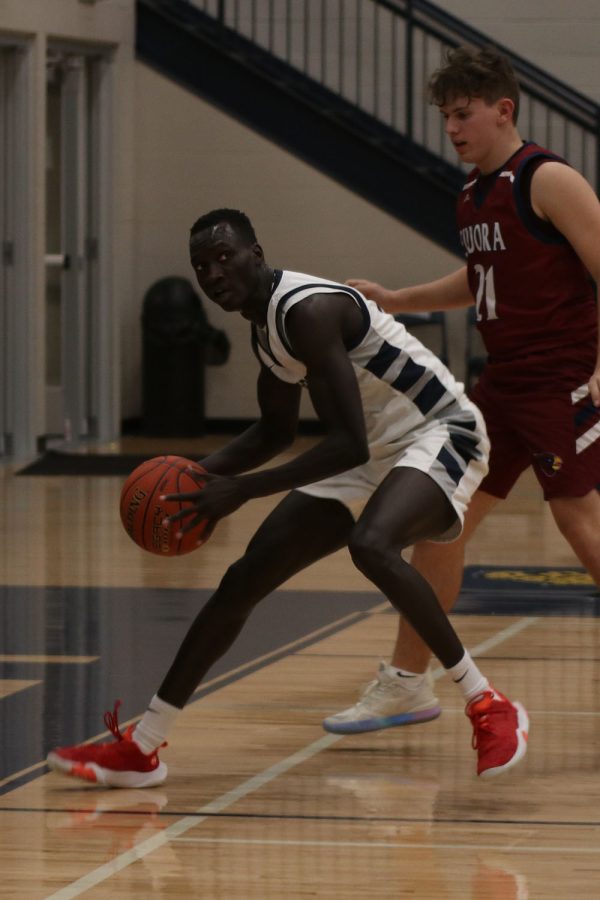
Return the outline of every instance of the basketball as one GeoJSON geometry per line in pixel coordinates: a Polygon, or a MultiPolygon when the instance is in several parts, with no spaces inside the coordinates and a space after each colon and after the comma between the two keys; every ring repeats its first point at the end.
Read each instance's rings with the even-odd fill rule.
{"type": "Polygon", "coordinates": [[[203,522],[177,539],[176,535],[185,523],[184,519],[171,524],[163,524],[166,519],[192,503],[172,500],[160,500],[161,495],[197,491],[202,488],[203,483],[197,483],[188,471],[190,467],[200,475],[206,471],[201,465],[183,457],[170,455],[155,457],[144,462],[129,475],[122,488],[120,502],[120,517],[126,532],[137,545],[151,553],[163,556],[178,556],[191,552],[210,536],[206,533],[207,521],[203,522]]]}

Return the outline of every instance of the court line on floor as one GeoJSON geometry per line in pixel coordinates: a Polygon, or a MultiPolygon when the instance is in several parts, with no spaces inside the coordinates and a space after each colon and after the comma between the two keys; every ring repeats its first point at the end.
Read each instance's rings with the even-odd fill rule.
{"type": "Polygon", "coordinates": [[[598,846],[581,847],[565,846],[519,846],[511,842],[509,846],[503,849],[501,840],[492,844],[470,844],[431,842],[416,842],[401,841],[397,842],[363,841],[261,839],[186,837],[182,836],[174,839],[179,843],[248,845],[303,846],[349,848],[361,848],[416,849],[433,849],[463,850],[469,853],[480,850],[491,850],[497,852],[521,852],[545,854],[567,853],[586,854],[598,854],[598,846]]]}
{"type": "MultiPolygon", "coordinates": [[[[456,818],[432,816],[404,816],[292,814],[245,812],[205,812],[202,817],[218,820],[233,820],[274,822],[353,825],[358,824],[379,825],[383,824],[408,825],[422,824],[429,825],[450,825],[454,826],[479,825],[510,826],[532,828],[600,828],[600,820],[566,820],[514,819],[486,818],[460,817],[456,818]]],[[[151,816],[154,820],[180,818],[197,815],[191,810],[166,810],[152,811],[127,808],[119,809],[108,806],[104,808],[34,807],[1,807],[0,813],[26,813],[71,815],[132,817],[147,820],[151,816]]]]}
{"type": "MultiPolygon", "coordinates": [[[[46,897],[46,900],[72,900],[173,840],[177,839],[207,819],[203,814],[218,812],[223,810],[326,749],[339,742],[345,736],[328,734],[247,780],[179,821],[167,826],[164,830],[88,873],[65,887],[46,897]]],[[[527,617],[502,630],[491,638],[482,642],[470,650],[472,656],[476,656],[512,637],[537,622],[539,617],[527,617]]],[[[437,679],[445,672],[441,667],[433,671],[433,677],[437,679]]]]}

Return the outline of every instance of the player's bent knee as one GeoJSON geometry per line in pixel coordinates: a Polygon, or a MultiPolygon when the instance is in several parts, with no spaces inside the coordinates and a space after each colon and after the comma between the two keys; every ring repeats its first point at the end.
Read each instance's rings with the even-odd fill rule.
{"type": "Polygon", "coordinates": [[[383,536],[377,529],[361,527],[360,522],[352,532],[348,544],[348,549],[355,566],[368,577],[371,577],[382,569],[386,564],[386,559],[389,552],[389,548],[383,536]]]}

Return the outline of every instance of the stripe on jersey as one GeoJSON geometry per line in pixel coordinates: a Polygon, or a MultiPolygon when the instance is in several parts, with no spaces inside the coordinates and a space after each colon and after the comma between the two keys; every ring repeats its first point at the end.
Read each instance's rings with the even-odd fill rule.
{"type": "Polygon", "coordinates": [[[600,421],[590,429],[578,438],[576,442],[576,454],[579,454],[597,440],[600,436],[600,421]]]}
{"type": "Polygon", "coordinates": [[[378,351],[369,361],[364,368],[369,371],[378,378],[382,378],[387,371],[400,354],[401,350],[384,341],[378,351]]]}
{"type": "Polygon", "coordinates": [[[424,366],[416,363],[409,357],[406,363],[399,374],[393,382],[391,386],[402,393],[407,393],[419,380],[426,370],[424,366]]]}
{"type": "Polygon", "coordinates": [[[571,402],[574,406],[573,415],[576,435],[575,446],[575,453],[582,453],[600,438],[600,410],[591,402],[589,386],[583,384],[571,392],[571,402]],[[592,428],[587,428],[593,421],[592,428]]]}
{"type": "MultiPolygon", "coordinates": [[[[427,370],[424,366],[417,363],[403,351],[384,340],[378,351],[364,367],[378,378],[385,380],[385,376],[402,354],[406,357],[406,361],[394,379],[390,383],[392,388],[407,395],[410,390],[417,384],[427,370]]],[[[435,374],[431,373],[429,377],[413,398],[408,397],[425,417],[439,402],[444,396],[449,394],[447,389],[435,374]]]]}
{"type": "MultiPolygon", "coordinates": [[[[449,435],[453,447],[459,456],[464,460],[467,465],[474,459],[481,459],[482,453],[479,444],[479,439],[474,436],[465,435],[459,433],[453,432],[449,435]]],[[[463,425],[461,422],[461,427],[470,427],[463,425]]],[[[475,423],[473,419],[473,428],[475,427],[475,423]]]]}
{"type": "Polygon", "coordinates": [[[438,402],[448,391],[434,374],[424,386],[414,399],[413,401],[422,414],[425,415],[432,410],[438,402]]]}
{"type": "Polygon", "coordinates": [[[585,384],[571,392],[571,399],[573,404],[577,403],[581,399],[589,394],[589,388],[587,384],[585,384]]]}
{"type": "Polygon", "coordinates": [[[440,462],[447,473],[454,483],[458,485],[464,474],[464,470],[450,452],[444,447],[442,447],[436,458],[440,462]]]}
{"type": "Polygon", "coordinates": [[[293,359],[298,359],[288,340],[284,325],[284,317],[289,300],[299,293],[306,292],[306,298],[324,291],[326,293],[340,293],[350,296],[357,304],[362,315],[363,322],[361,331],[355,340],[346,345],[346,350],[352,350],[362,342],[370,327],[370,316],[362,295],[351,287],[335,283],[307,282],[290,290],[279,299],[276,311],[276,329],[283,346],[293,359]]]}
{"type": "Polygon", "coordinates": [[[590,393],[588,384],[584,384],[571,392],[571,400],[574,407],[574,423],[576,431],[580,432],[576,440],[575,448],[578,455],[600,438],[600,411],[589,398],[590,393]],[[596,420],[592,427],[583,432],[582,429],[588,425],[594,417],[596,420]]]}

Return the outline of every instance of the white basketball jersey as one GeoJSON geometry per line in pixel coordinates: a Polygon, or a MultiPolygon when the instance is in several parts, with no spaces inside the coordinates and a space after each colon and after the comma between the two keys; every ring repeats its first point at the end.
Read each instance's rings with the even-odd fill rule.
{"type": "Polygon", "coordinates": [[[361,310],[364,324],[361,335],[347,348],[360,388],[366,425],[370,444],[387,443],[433,419],[462,416],[472,417],[472,406],[465,396],[463,385],[457,382],[444,364],[400,323],[352,287],[300,273],[277,270],[274,290],[269,304],[266,328],[253,327],[254,346],[259,359],[279,378],[289,383],[302,383],[306,375],[306,366],[296,357],[287,337],[285,323],[287,313],[296,304],[313,294],[345,293],[361,310]]]}

